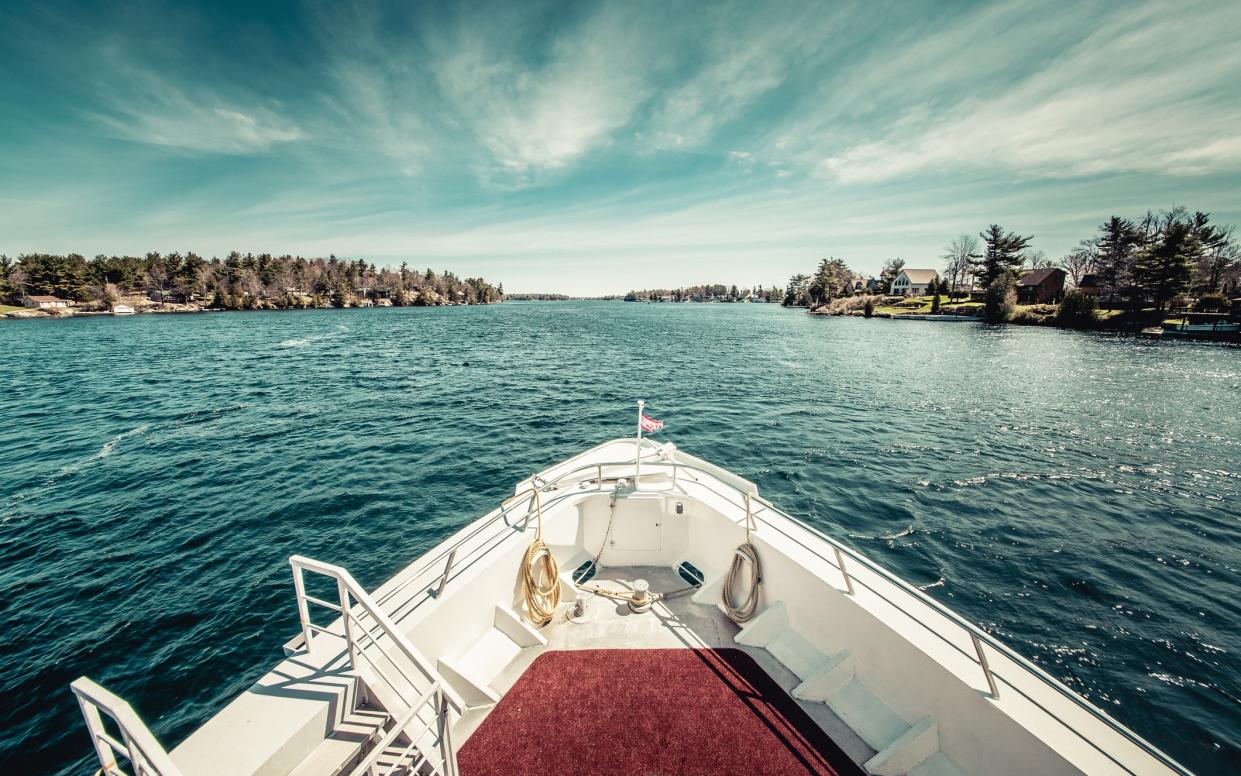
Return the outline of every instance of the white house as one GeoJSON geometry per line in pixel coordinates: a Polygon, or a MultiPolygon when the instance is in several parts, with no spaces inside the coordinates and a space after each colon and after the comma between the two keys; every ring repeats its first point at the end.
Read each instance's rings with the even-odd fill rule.
{"type": "Polygon", "coordinates": [[[64,308],[73,306],[74,302],[53,296],[41,295],[32,295],[25,298],[24,306],[37,309],[64,308]]]}
{"type": "Polygon", "coordinates": [[[893,281],[890,292],[895,295],[902,295],[919,296],[927,294],[928,285],[938,280],[938,272],[933,269],[916,269],[904,268],[893,281]]]}

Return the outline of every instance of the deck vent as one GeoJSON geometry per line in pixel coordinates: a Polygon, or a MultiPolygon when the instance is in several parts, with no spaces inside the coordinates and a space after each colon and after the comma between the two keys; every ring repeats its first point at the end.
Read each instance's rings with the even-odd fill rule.
{"type": "Polygon", "coordinates": [[[700,587],[703,583],[705,576],[700,570],[687,561],[685,561],[678,566],[677,571],[680,577],[690,584],[696,587],[700,587]]]}
{"type": "Polygon", "coordinates": [[[579,566],[572,574],[572,578],[575,584],[581,585],[591,580],[596,576],[598,569],[596,565],[593,561],[586,561],[579,566]]]}

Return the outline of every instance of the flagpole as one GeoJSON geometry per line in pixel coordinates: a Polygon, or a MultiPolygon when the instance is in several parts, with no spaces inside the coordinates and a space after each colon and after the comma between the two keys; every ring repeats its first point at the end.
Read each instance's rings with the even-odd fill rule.
{"type": "Polygon", "coordinates": [[[637,489],[640,481],[640,461],[642,433],[642,417],[645,404],[644,400],[638,400],[638,411],[635,462],[635,469],[634,488],[637,489]]]}

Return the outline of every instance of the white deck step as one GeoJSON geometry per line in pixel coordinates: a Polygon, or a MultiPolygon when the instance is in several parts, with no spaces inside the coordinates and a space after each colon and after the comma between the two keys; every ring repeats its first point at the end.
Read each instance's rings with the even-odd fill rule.
{"type": "Polygon", "coordinates": [[[522,648],[507,635],[496,628],[491,628],[472,647],[457,660],[452,661],[461,671],[485,686],[518,656],[522,648]]]}
{"type": "Polygon", "coordinates": [[[830,658],[793,629],[788,628],[767,643],[766,648],[772,655],[801,679],[805,680],[820,670],[821,667],[828,663],[830,658]]]}
{"type": "Polygon", "coordinates": [[[882,750],[910,729],[910,725],[890,709],[859,680],[855,679],[846,684],[827,700],[826,704],[869,745],[877,750],[882,750]]]}
{"type": "Polygon", "coordinates": [[[458,656],[441,658],[438,662],[437,670],[462,698],[469,709],[493,705],[499,701],[500,695],[510,687],[513,681],[510,666],[519,665],[524,669],[547,644],[546,639],[508,608],[497,605],[494,611],[493,627],[484,632],[467,651],[458,656]]]}
{"type": "Polygon", "coordinates": [[[382,727],[389,717],[385,712],[366,709],[357,709],[351,714],[311,752],[309,756],[291,771],[289,776],[336,776],[347,771],[369,748],[368,743],[382,736],[382,727]]]}
{"type": "Polygon", "coordinates": [[[764,648],[802,681],[793,691],[793,696],[804,702],[822,702],[876,753],[864,764],[868,771],[880,776],[964,776],[952,760],[938,750],[938,730],[934,719],[922,718],[911,724],[890,708],[856,677],[853,657],[846,651],[830,656],[792,627],[784,602],[775,602],[746,625],[735,637],[736,643],[764,648]]]}

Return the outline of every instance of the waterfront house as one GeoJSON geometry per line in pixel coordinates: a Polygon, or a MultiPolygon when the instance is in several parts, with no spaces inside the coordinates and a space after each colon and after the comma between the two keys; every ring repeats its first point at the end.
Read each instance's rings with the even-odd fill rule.
{"type": "Polygon", "coordinates": [[[48,295],[33,295],[25,298],[24,302],[24,306],[36,309],[45,309],[66,308],[74,306],[75,302],[48,295]]]}
{"type": "Polygon", "coordinates": [[[1044,304],[1057,301],[1063,297],[1065,281],[1067,274],[1063,269],[1052,267],[1046,267],[1028,271],[1018,280],[1016,289],[1018,304],[1044,304]]]}
{"type": "Polygon", "coordinates": [[[914,269],[906,268],[901,270],[891,285],[891,293],[895,295],[920,296],[925,295],[930,284],[938,281],[938,272],[933,269],[914,269]]]}
{"type": "Polygon", "coordinates": [[[1077,285],[1077,290],[1082,293],[1091,296],[1099,296],[1100,290],[1098,276],[1094,274],[1087,274],[1081,278],[1081,280],[1077,285]]]}
{"type": "Polygon", "coordinates": [[[872,277],[864,277],[860,275],[855,275],[844,285],[844,295],[854,295],[876,291],[879,287],[878,281],[872,277]]]}

